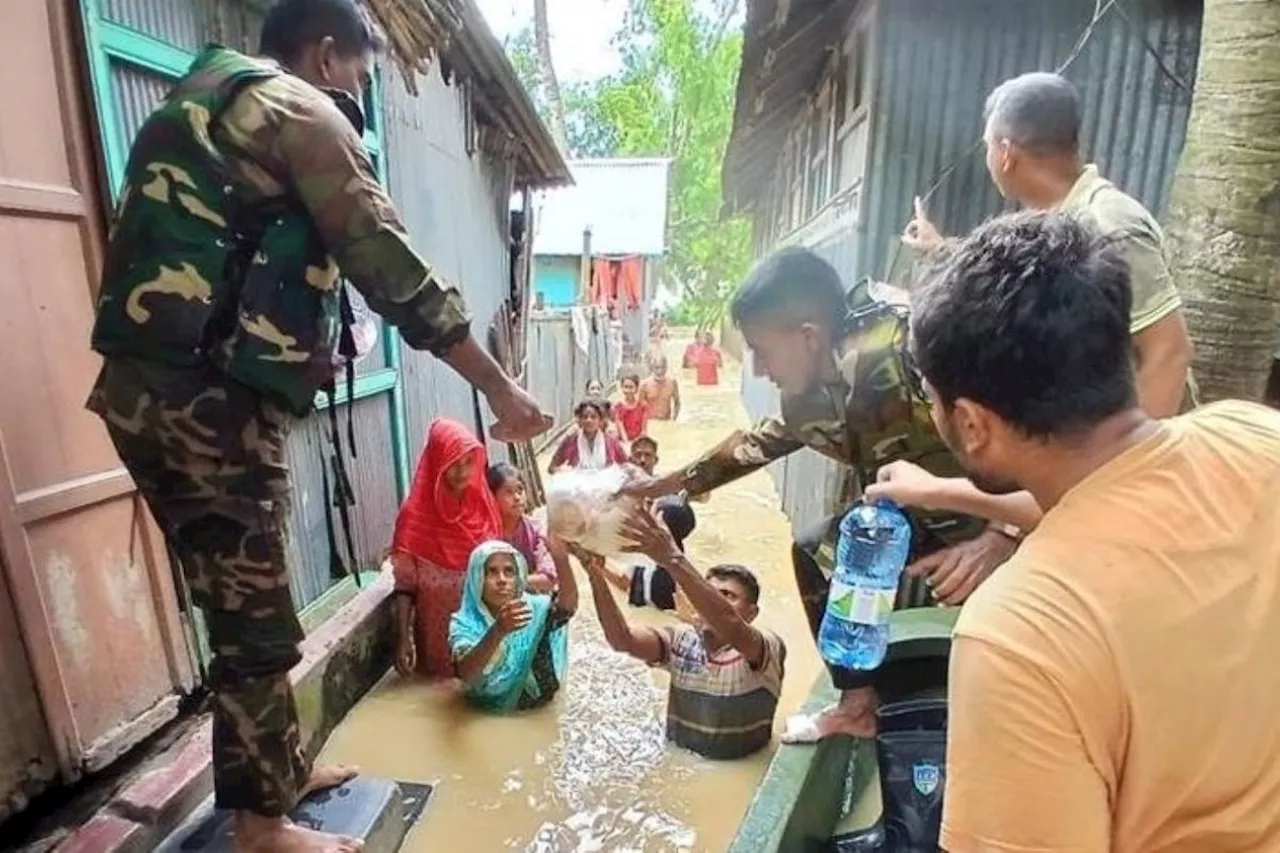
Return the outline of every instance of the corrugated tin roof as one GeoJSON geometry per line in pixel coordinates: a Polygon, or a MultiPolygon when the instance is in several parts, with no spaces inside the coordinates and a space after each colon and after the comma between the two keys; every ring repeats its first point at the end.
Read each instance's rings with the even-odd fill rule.
{"type": "Polygon", "coordinates": [[[662,255],[666,248],[667,201],[670,160],[665,158],[601,159],[568,161],[574,186],[552,190],[540,195],[535,203],[533,251],[535,255],[579,255],[583,251],[583,229],[591,229],[591,251],[597,255],[662,255]]]}

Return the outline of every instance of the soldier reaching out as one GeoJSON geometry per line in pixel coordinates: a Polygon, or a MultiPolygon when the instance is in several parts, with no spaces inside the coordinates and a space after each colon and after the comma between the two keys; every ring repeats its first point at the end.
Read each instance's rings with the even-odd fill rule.
{"type": "MultiPolygon", "coordinates": [[[[962,470],[934,428],[926,399],[916,388],[911,368],[902,360],[906,331],[905,319],[885,303],[876,303],[861,286],[847,296],[836,271],[818,256],[804,249],[784,249],[760,264],[735,295],[730,313],[749,347],[756,370],[771,379],[781,392],[781,418],[766,418],[751,430],[735,432],[692,464],[670,474],[628,487],[631,493],[651,497],[683,491],[697,496],[737,479],[806,446],[853,468],[862,484],[873,483],[877,468],[897,460],[909,460],[940,476],[958,476],[962,470]]],[[[914,510],[913,557],[916,574],[944,561],[957,593],[943,601],[959,600],[1014,552],[1016,531],[955,513],[914,510]]],[[[863,736],[874,731],[874,675],[830,667],[833,683],[842,694],[839,704],[812,718],[792,718],[786,739],[804,742],[839,733],[863,736]]],[[[792,551],[797,583],[815,638],[825,609],[839,515],[798,537],[792,551]]]]}
{"type": "Polygon", "coordinates": [[[349,779],[351,768],[311,767],[304,758],[288,672],[300,659],[301,628],[290,599],[285,558],[290,495],[284,449],[290,426],[333,379],[334,351],[346,335],[339,274],[353,283],[372,309],[394,324],[408,345],[433,352],[484,393],[497,419],[494,438],[517,441],[545,431],[550,421],[473,338],[462,297],[410,248],[404,226],[378,182],[362,141],[361,100],[383,38],[358,0],[279,0],[264,20],[260,59],[217,47],[207,50],[142,128],[132,149],[102,279],[92,346],[106,359],[87,405],[102,417],[118,451],[179,559],[194,599],[204,608],[214,657],[208,677],[213,694],[213,760],[217,806],[234,810],[237,853],[343,853],[360,849],[360,842],[303,829],[285,817],[303,794],[349,779]]]}

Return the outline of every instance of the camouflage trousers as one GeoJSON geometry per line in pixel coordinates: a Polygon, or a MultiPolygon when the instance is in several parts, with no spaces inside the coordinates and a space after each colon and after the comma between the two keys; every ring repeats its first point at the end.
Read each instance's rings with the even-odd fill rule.
{"type": "Polygon", "coordinates": [[[87,405],[104,419],[113,444],[153,513],[181,567],[193,600],[204,610],[213,657],[208,677],[213,695],[213,766],[217,806],[273,816],[290,812],[311,769],[302,752],[297,713],[288,673],[301,658],[298,646],[304,635],[290,596],[285,554],[290,500],[284,442],[293,418],[249,389],[231,381],[212,368],[187,370],[123,359],[107,359],[87,405]]]}

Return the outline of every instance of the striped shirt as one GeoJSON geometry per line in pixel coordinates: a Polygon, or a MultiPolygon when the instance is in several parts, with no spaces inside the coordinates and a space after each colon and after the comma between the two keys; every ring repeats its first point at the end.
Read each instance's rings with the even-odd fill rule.
{"type": "Polygon", "coordinates": [[[659,665],[671,674],[667,716],[667,738],[677,745],[709,758],[724,760],[744,757],[766,746],[770,741],[784,671],[785,647],[779,636],[760,628],[765,644],[764,658],[758,668],[753,667],[739,651],[729,647],[712,652],[707,649],[702,633],[689,625],[667,627],[662,631],[663,655],[659,665]]]}

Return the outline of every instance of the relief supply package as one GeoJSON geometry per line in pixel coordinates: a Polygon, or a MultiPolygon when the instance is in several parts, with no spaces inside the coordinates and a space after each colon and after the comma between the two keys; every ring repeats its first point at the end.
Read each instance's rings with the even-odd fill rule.
{"type": "Polygon", "coordinates": [[[546,484],[547,512],[547,526],[550,533],[601,556],[617,556],[630,544],[621,533],[622,522],[643,504],[639,499],[617,495],[629,478],[629,473],[622,468],[612,467],[598,471],[568,470],[552,476],[546,484]]]}

